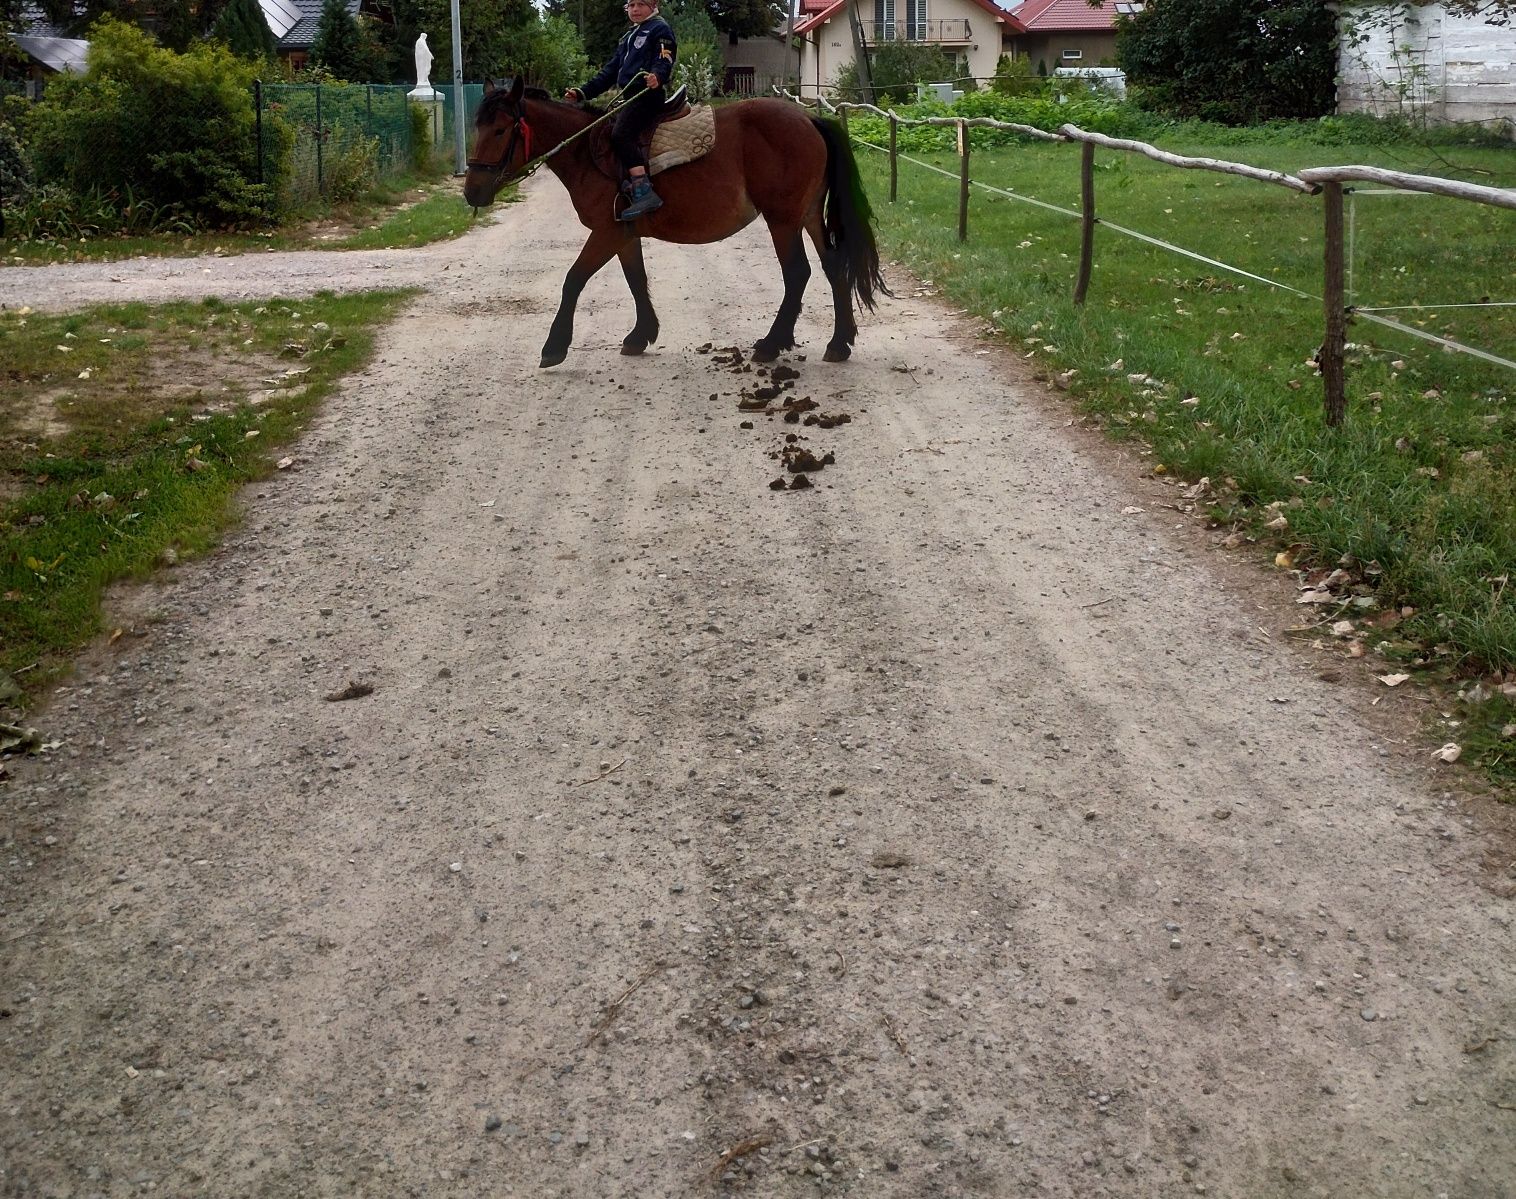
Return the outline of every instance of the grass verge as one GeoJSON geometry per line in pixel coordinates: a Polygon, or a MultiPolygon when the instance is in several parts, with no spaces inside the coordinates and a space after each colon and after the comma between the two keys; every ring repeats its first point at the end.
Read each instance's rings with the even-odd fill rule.
{"type": "Polygon", "coordinates": [[[369,359],[376,331],[412,292],[375,292],[340,296],[324,293],[294,302],[262,301],[230,305],[217,300],[152,307],[140,304],[100,307],[65,315],[0,313],[0,356],[6,364],[6,386],[0,394],[0,684],[8,674],[22,687],[22,706],[65,668],[71,654],[101,630],[101,597],[110,582],[146,575],[162,561],[204,551],[234,518],[232,499],[239,485],[274,471],[278,448],[293,440],[337,381],[369,359]]]}
{"type": "MultiPolygon", "coordinates": [[[[279,229],[260,232],[216,232],[75,238],[67,240],[13,240],[0,243],[0,267],[83,261],[112,261],[136,257],[180,257],[204,254],[232,255],[280,250],[330,249],[334,250],[407,248],[460,237],[474,227],[479,218],[462,199],[459,182],[450,177],[431,181],[406,180],[378,186],[362,200],[337,207],[322,217],[295,221],[279,229]]],[[[518,199],[517,187],[503,190],[499,203],[518,199]]]]}
{"type": "MultiPolygon", "coordinates": [[[[1350,328],[1349,412],[1342,429],[1325,427],[1318,373],[1310,361],[1321,340],[1321,202],[1245,179],[1166,167],[1134,155],[1097,151],[1096,206],[1102,218],[1250,272],[1256,280],[1099,228],[1088,304],[1071,303],[1079,252],[1078,220],[1003,196],[972,192],[968,242],[957,241],[957,181],[902,161],[897,203],[889,204],[886,157],[858,147],[885,248],[1025,355],[1117,437],[1136,438],[1150,448],[1153,473],[1186,481],[1185,505],[1207,511],[1231,543],[1257,540],[1300,577],[1303,635],[1382,658],[1387,672],[1442,686],[1448,739],[1503,786],[1516,786],[1516,475],[1516,377],[1507,369],[1359,320],[1350,328]]],[[[1510,245],[1516,242],[1516,213],[1430,196],[1376,195],[1368,188],[1351,198],[1353,302],[1406,308],[1389,314],[1419,328],[1516,359],[1516,308],[1460,307],[1486,299],[1516,301],[1510,245]]],[[[1078,212],[1078,149],[1040,144],[976,151],[970,161],[974,180],[1078,212]]],[[[1165,144],[1167,150],[1289,170],[1344,161],[1411,167],[1415,147],[1251,145],[1241,149],[1165,144]]],[[[1459,149],[1435,170],[1488,183],[1516,167],[1511,151],[1459,149]]],[[[928,151],[912,156],[957,175],[957,157],[928,151]]]]}

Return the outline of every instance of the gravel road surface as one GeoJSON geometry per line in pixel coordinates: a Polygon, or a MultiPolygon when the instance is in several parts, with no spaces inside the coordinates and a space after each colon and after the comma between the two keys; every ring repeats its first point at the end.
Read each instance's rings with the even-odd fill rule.
{"type": "Polygon", "coordinates": [[[847,364],[822,364],[830,307],[813,277],[792,381],[720,352],[764,333],[779,302],[779,273],[761,228],[714,248],[647,247],[662,340],[641,360],[617,356],[632,304],[614,266],[590,284],[569,361],[543,373],[536,358],[579,234],[559,184],[543,178],[492,224],[459,241],[408,253],[271,255],[0,271],[0,304],[63,308],[101,299],[305,294],[319,287],[426,286],[294,451],[296,464],[245,494],[246,521],[219,552],[114,597],[122,638],[94,649],[39,719],[64,746],[0,787],[0,1191],[9,1196],[1052,1196],[1509,1196],[1516,1192],[1516,954],[1510,908],[1489,870],[1499,813],[1455,792],[1355,677],[1335,683],[1280,631],[1300,618],[1281,582],[1228,562],[1159,487],[1037,392],[1016,362],[901,274],[847,364]],[[803,490],[770,488],[797,450],[832,457],[803,490]],[[737,408],[758,387],[777,391],[767,412],[737,408]]]}

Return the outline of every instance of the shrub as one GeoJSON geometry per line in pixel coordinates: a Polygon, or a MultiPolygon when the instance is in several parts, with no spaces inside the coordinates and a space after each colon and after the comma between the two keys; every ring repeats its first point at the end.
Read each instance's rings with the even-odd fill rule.
{"type": "Polygon", "coordinates": [[[1040,77],[1036,74],[1030,59],[1025,57],[1013,58],[1003,54],[998,60],[993,80],[990,85],[990,90],[1000,95],[1021,95],[1038,94],[1045,90],[1047,85],[1045,77],[1040,77]]]}
{"type": "Polygon", "coordinates": [[[408,111],[410,130],[410,170],[419,175],[428,173],[431,168],[433,115],[430,106],[415,102],[408,102],[408,111]]]}
{"type": "Polygon", "coordinates": [[[250,88],[255,68],[219,45],[200,45],[182,56],[158,47],[139,29],[106,19],[93,28],[87,71],[81,76],[63,75],[53,81],[28,122],[36,178],[64,185],[78,196],[94,191],[128,191],[154,206],[180,205],[185,217],[198,226],[235,227],[267,223],[277,218],[277,188],[266,172],[280,162],[278,128],[267,130],[276,150],[265,158],[265,184],[255,183],[258,167],[255,114],[250,88]]]}
{"type": "MultiPolygon", "coordinates": [[[[917,83],[945,82],[953,80],[958,72],[953,60],[937,46],[904,42],[887,42],[875,46],[870,55],[870,71],[876,104],[903,104],[914,100],[917,83]]],[[[861,85],[855,61],[849,60],[838,72],[833,82],[842,99],[857,100],[861,95],[861,85]]]]}
{"type": "Polygon", "coordinates": [[[1276,118],[1315,118],[1333,107],[1336,58],[1336,12],[1320,0],[1162,0],[1132,17],[1118,20],[1117,53],[1135,100],[1169,116],[1198,118],[1230,124],[1245,124],[1276,118]]]}
{"type": "Polygon", "coordinates": [[[667,17],[674,31],[678,47],[676,66],[672,82],[674,86],[686,86],[691,102],[704,102],[719,90],[724,74],[724,61],[719,49],[719,35],[713,22],[703,7],[689,6],[667,17]]]}
{"type": "Polygon", "coordinates": [[[177,205],[160,205],[114,190],[94,189],[79,195],[56,183],[49,183],[28,192],[7,205],[6,228],[8,236],[21,240],[72,241],[102,237],[140,235],[165,232],[190,233],[194,227],[177,205]]]}
{"type": "Polygon", "coordinates": [[[379,147],[378,138],[366,136],[360,131],[337,125],[327,132],[326,151],[323,164],[327,198],[335,204],[355,200],[372,187],[377,177],[379,147]]]}
{"type": "Polygon", "coordinates": [[[20,140],[13,129],[5,123],[0,123],[0,202],[7,207],[24,202],[32,189],[32,176],[20,140]]]}

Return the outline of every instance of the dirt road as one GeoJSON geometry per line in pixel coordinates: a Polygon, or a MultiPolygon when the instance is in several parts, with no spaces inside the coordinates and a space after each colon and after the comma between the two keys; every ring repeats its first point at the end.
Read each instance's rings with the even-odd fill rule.
{"type": "MultiPolygon", "coordinates": [[[[697,347],[752,343],[778,306],[779,275],[760,230],[715,249],[648,248],[663,339],[643,360],[616,356],[632,307],[616,270],[590,285],[568,363],[540,373],[536,356],[577,238],[559,185],[547,178],[494,227],[377,270],[339,257],[218,261],[221,294],[424,280],[432,287],[389,332],[382,355],[328,404],[291,469],[247,494],[245,525],[220,552],[121,598],[126,637],[93,652],[46,716],[55,761],[24,765],[5,790],[0,1048],[0,1188],[14,1196],[1120,1196],[1509,1196],[1516,1185],[1516,954],[1509,903],[1486,888],[1484,818],[1440,785],[1421,749],[1395,744],[1352,682],[1334,685],[1277,633],[1297,612],[1265,583],[1244,587],[1198,533],[1039,399],[936,300],[903,294],[866,319],[852,363],[821,364],[828,308],[813,278],[793,387],[832,428],[737,409],[740,391],[772,382],[697,347]],[[787,433],[827,464],[808,490],[771,491],[787,433]]],[[[8,270],[0,284],[49,303],[52,284],[8,270]]],[[[112,289],[77,272],[60,304],[112,289]]]]}

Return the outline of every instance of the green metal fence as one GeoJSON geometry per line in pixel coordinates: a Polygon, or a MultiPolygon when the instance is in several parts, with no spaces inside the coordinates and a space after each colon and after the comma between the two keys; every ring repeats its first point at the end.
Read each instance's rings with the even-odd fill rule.
{"type": "MultiPolygon", "coordinates": [[[[331,84],[305,85],[258,83],[253,91],[258,115],[259,181],[279,182],[281,207],[291,213],[356,197],[377,179],[400,176],[431,165],[451,168],[454,161],[454,112],[450,87],[437,87],[437,102],[412,101],[405,85],[331,84]]],[[[465,85],[466,121],[469,125],[482,97],[482,85],[465,85]]]]}

